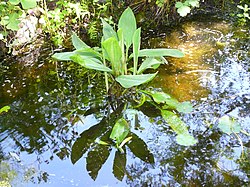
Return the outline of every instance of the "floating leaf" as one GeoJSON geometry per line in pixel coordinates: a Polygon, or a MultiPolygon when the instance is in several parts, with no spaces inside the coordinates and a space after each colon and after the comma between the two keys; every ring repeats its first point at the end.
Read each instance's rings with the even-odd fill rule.
{"type": "Polygon", "coordinates": [[[177,109],[178,112],[187,113],[189,113],[193,111],[193,107],[191,103],[189,102],[183,102],[178,104],[176,109],[177,109]]]}
{"type": "Polygon", "coordinates": [[[120,145],[124,139],[125,139],[128,134],[130,130],[130,128],[128,122],[123,118],[122,118],[118,120],[115,124],[110,135],[110,138],[114,140],[115,140],[117,145],[120,145]]]}
{"type": "Polygon", "coordinates": [[[188,129],[186,125],[177,115],[170,111],[166,110],[162,110],[161,113],[164,119],[174,131],[178,134],[189,134],[188,129]]]}
{"type": "Polygon", "coordinates": [[[124,177],[126,173],[126,152],[122,153],[120,151],[116,151],[114,160],[113,165],[113,173],[116,178],[121,181],[124,177]]]}
{"type": "Polygon", "coordinates": [[[125,88],[131,88],[131,87],[140,85],[146,83],[150,81],[156,76],[157,72],[153,74],[149,74],[133,75],[122,75],[117,77],[116,80],[118,82],[125,88]]]}
{"type": "Polygon", "coordinates": [[[234,119],[229,117],[229,116],[226,115],[224,116],[219,119],[219,123],[218,128],[220,128],[223,132],[228,134],[230,135],[232,133],[239,133],[241,131],[241,127],[239,123],[234,119]]]}
{"type": "Polygon", "coordinates": [[[150,96],[152,96],[154,101],[159,104],[160,103],[164,103],[168,100],[171,99],[171,96],[163,92],[152,92],[154,93],[150,96]]]}
{"type": "Polygon", "coordinates": [[[177,134],[176,140],[178,144],[186,146],[191,146],[197,143],[197,141],[194,137],[189,134],[179,134],[178,136],[177,134]]]}
{"type": "Polygon", "coordinates": [[[9,0],[9,3],[13,5],[16,5],[20,3],[20,0],[9,0]]]}
{"type": "Polygon", "coordinates": [[[73,34],[71,38],[72,38],[72,41],[73,45],[75,48],[76,49],[90,48],[87,44],[82,41],[76,34],[74,31],[73,34]]]}

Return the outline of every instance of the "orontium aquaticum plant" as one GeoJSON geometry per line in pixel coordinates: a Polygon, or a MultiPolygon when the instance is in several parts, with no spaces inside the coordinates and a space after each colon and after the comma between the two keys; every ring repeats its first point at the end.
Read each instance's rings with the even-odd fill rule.
{"type": "Polygon", "coordinates": [[[166,63],[164,56],[176,57],[180,58],[184,56],[182,52],[176,49],[168,49],[164,48],[152,49],[140,49],[141,37],[141,28],[137,28],[136,19],[131,9],[127,8],[120,17],[117,31],[114,30],[112,26],[102,19],[103,29],[103,35],[100,47],[94,47],[92,48],[86,44],[75,34],[72,35],[72,41],[76,50],[69,52],[57,53],[52,56],[57,60],[66,61],[71,60],[81,65],[86,68],[104,72],[107,91],[109,89],[108,80],[108,74],[123,87],[128,88],[146,83],[153,79],[157,73],[143,74],[144,71],[148,69],[157,69],[162,64],[166,63]]]}
{"type": "MultiPolygon", "coordinates": [[[[102,19],[103,29],[103,35],[100,47],[94,47],[92,48],[85,43],[74,33],[72,36],[72,40],[75,50],[71,52],[56,53],[52,56],[58,60],[65,61],[71,60],[86,68],[104,72],[107,91],[109,90],[108,77],[117,82],[124,88],[131,88],[148,82],[156,76],[157,72],[144,74],[142,73],[148,69],[157,69],[162,64],[167,63],[165,56],[181,58],[185,55],[180,51],[176,49],[159,48],[155,49],[140,49],[141,37],[141,28],[137,28],[135,16],[130,8],[127,8],[122,14],[119,20],[117,32],[114,30],[112,26],[102,19]]],[[[189,134],[188,129],[185,124],[175,113],[169,110],[186,113],[191,111],[192,107],[190,103],[180,103],[164,92],[160,92],[148,91],[136,89],[142,99],[139,104],[141,106],[146,101],[152,104],[161,111],[162,116],[177,134],[177,141],[179,144],[187,146],[195,144],[197,142],[192,135],[189,134]]],[[[115,124],[109,138],[115,142],[115,147],[123,153],[123,147],[132,137],[127,137],[130,131],[130,126],[123,115],[115,124]]],[[[101,140],[99,144],[107,144],[106,142],[101,140]]],[[[129,107],[125,107],[123,111],[125,112],[129,107]]]]}

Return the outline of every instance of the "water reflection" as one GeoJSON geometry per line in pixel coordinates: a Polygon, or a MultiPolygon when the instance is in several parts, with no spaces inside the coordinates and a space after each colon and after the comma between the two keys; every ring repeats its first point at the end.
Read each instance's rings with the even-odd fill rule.
{"type": "MultiPolygon", "coordinates": [[[[249,31],[241,31],[235,30],[225,23],[188,23],[181,32],[174,31],[168,40],[173,40],[172,44],[168,44],[171,47],[182,47],[187,53],[187,58],[179,61],[169,60],[169,65],[162,68],[159,78],[151,85],[164,89],[181,100],[197,99],[193,102],[195,109],[193,113],[181,116],[195,136],[200,141],[193,147],[184,147],[177,144],[175,138],[175,133],[158,114],[155,109],[144,106],[138,112],[135,118],[127,117],[132,123],[131,131],[132,141],[125,146],[125,153],[121,154],[114,147],[96,144],[95,140],[99,138],[106,141],[110,141],[108,137],[116,119],[123,114],[123,103],[119,100],[110,108],[108,98],[104,98],[103,77],[95,74],[89,74],[83,69],[69,63],[61,64],[39,65],[25,68],[14,63],[2,74],[0,91],[1,97],[1,105],[11,105],[11,111],[0,115],[0,157],[1,163],[5,162],[12,164],[11,160],[15,157],[21,159],[17,162],[30,166],[30,162],[34,163],[36,171],[31,182],[25,183],[21,180],[24,186],[35,186],[34,182],[46,186],[105,186],[218,186],[222,184],[226,186],[248,186],[250,176],[249,137],[241,132],[239,135],[244,146],[245,157],[242,157],[242,145],[236,136],[224,134],[217,128],[218,119],[226,114],[237,119],[240,123],[243,129],[249,133],[249,114],[250,108],[249,75],[249,31]],[[218,46],[217,39],[224,45],[218,46]],[[90,84],[88,75],[93,80],[90,84]],[[205,28],[210,25],[213,29],[205,28]]],[[[161,45],[166,46],[168,42],[165,38],[161,45]]],[[[16,172],[23,172],[19,167],[16,172]]]]}

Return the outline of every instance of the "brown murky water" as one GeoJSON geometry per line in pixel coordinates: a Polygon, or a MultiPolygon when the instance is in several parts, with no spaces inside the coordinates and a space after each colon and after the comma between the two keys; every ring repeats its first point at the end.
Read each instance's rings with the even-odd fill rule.
{"type": "Polygon", "coordinates": [[[230,25],[225,22],[196,22],[188,22],[177,28],[163,38],[155,38],[150,41],[150,45],[156,47],[176,48],[179,49],[185,53],[185,57],[180,59],[174,58],[169,58],[168,60],[169,64],[162,67],[157,78],[151,83],[156,87],[161,87],[165,91],[173,95],[173,96],[181,101],[188,100],[198,100],[207,96],[210,92],[206,88],[211,81],[215,81],[214,77],[217,73],[214,69],[214,65],[212,61],[213,56],[218,55],[219,50],[228,44],[223,42],[223,36],[229,31],[230,25]]]}

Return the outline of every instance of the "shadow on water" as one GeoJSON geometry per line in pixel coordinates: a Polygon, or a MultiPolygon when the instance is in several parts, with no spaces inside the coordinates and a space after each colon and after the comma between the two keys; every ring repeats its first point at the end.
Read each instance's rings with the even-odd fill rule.
{"type": "Polygon", "coordinates": [[[250,175],[250,137],[242,133],[228,135],[217,129],[218,119],[222,116],[227,115],[236,118],[246,132],[250,132],[250,120],[249,45],[249,30],[244,28],[240,30],[223,21],[203,22],[191,21],[186,23],[180,28],[175,29],[164,37],[154,38],[149,41],[150,46],[178,48],[186,52],[186,57],[178,60],[168,58],[169,64],[161,68],[159,75],[150,85],[156,88],[160,88],[182,101],[192,99],[195,109],[192,113],[181,116],[199,142],[195,145],[190,147],[179,146],[176,142],[174,132],[158,114],[154,109],[143,108],[135,115],[122,113],[126,102],[122,99],[112,103],[109,98],[105,97],[103,77],[97,74],[87,72],[72,63],[58,63],[52,62],[47,58],[38,58],[38,62],[26,66],[12,59],[1,63],[1,106],[8,105],[12,108],[6,113],[2,113],[0,117],[0,181],[9,178],[11,183],[16,186],[35,186],[38,182],[40,186],[186,186],[246,186],[250,183],[249,179],[250,175]],[[94,141],[99,139],[108,142],[110,133],[115,122],[123,114],[131,123],[131,131],[132,141],[125,145],[123,155],[112,146],[98,144],[94,141]]]}

